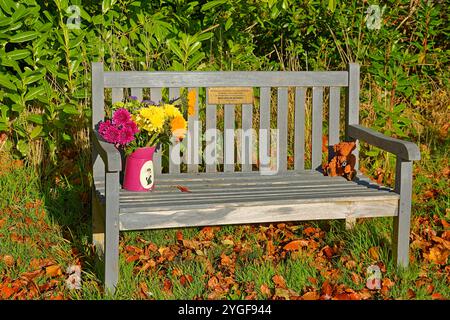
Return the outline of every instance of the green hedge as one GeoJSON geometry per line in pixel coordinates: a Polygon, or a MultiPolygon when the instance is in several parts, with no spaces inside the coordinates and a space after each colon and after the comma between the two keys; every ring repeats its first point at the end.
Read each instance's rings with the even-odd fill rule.
{"type": "Polygon", "coordinates": [[[437,88],[448,87],[449,69],[449,42],[448,5],[443,1],[385,1],[378,4],[381,19],[378,27],[374,8],[363,2],[303,0],[232,0],[196,1],[168,0],[152,1],[116,0],[68,1],[0,0],[0,131],[8,132],[10,149],[19,157],[31,156],[35,141],[42,141],[46,158],[55,164],[62,149],[79,147],[75,140],[81,130],[88,128],[90,112],[89,102],[90,62],[102,60],[109,70],[320,70],[345,68],[348,61],[359,61],[366,78],[363,83],[367,92],[374,84],[385,92],[381,101],[375,101],[363,92],[363,98],[372,104],[379,120],[373,125],[384,129],[387,116],[393,120],[392,132],[399,136],[411,133],[403,130],[410,122],[402,115],[405,108],[414,108],[415,100],[422,94],[437,88]]]}

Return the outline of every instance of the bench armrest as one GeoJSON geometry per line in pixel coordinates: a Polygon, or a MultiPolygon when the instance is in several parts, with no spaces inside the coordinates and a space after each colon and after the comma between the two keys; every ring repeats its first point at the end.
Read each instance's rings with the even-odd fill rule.
{"type": "Polygon", "coordinates": [[[402,159],[409,161],[420,160],[420,153],[419,149],[417,145],[411,142],[393,138],[389,137],[369,128],[359,125],[354,124],[348,126],[348,134],[351,138],[363,140],[371,145],[378,147],[397,156],[402,159]]]}
{"type": "Polygon", "coordinates": [[[93,145],[103,161],[107,172],[117,172],[122,170],[121,159],[121,154],[113,144],[103,141],[99,137],[97,132],[93,131],[92,136],[93,145]]]}

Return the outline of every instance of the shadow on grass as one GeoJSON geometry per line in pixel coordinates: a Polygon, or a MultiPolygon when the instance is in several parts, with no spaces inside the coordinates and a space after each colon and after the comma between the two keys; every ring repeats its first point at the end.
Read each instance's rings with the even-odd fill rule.
{"type": "Polygon", "coordinates": [[[57,224],[61,228],[62,236],[71,244],[72,250],[78,257],[82,266],[83,272],[87,274],[90,279],[101,284],[103,280],[102,266],[103,262],[99,260],[92,242],[91,207],[91,186],[82,183],[74,184],[65,179],[56,184],[45,181],[42,182],[41,187],[45,208],[53,223],[57,224]]]}

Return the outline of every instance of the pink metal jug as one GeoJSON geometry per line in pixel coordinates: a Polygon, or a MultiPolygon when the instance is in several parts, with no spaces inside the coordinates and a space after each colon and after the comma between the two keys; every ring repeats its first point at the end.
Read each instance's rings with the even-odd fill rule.
{"type": "Polygon", "coordinates": [[[154,187],[153,153],[154,154],[156,147],[154,146],[152,147],[146,147],[140,148],[136,150],[131,154],[127,157],[126,161],[124,177],[123,188],[129,191],[151,191],[154,187]]]}

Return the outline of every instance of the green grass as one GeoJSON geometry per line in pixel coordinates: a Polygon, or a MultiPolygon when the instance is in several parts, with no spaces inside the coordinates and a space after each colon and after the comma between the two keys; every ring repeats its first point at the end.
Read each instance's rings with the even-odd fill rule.
{"type": "MultiPolygon", "coordinates": [[[[199,228],[192,228],[121,233],[120,278],[117,291],[113,297],[103,293],[100,274],[102,265],[96,258],[90,239],[90,227],[89,200],[82,197],[87,188],[80,184],[73,184],[67,178],[55,183],[41,181],[31,168],[25,166],[0,175],[0,230],[0,281],[10,286],[26,272],[34,271],[32,264],[33,259],[47,259],[60,266],[63,274],[54,276],[41,275],[33,280],[38,287],[53,280],[54,288],[30,294],[32,284],[24,285],[22,298],[47,299],[58,295],[72,299],[243,299],[247,297],[262,299],[268,298],[261,290],[264,285],[269,288],[272,296],[278,289],[272,278],[276,275],[282,276],[292,294],[300,296],[309,291],[320,291],[324,282],[328,281],[332,286],[334,295],[346,289],[358,292],[364,290],[368,266],[378,264],[382,270],[382,280],[388,279],[394,284],[387,290],[371,290],[371,299],[435,299],[437,293],[446,298],[450,298],[450,264],[437,265],[425,259],[423,250],[414,248],[410,251],[414,259],[408,270],[397,270],[392,262],[391,240],[392,218],[360,219],[353,230],[346,230],[343,221],[321,221],[290,224],[286,227],[268,226],[226,226],[214,231],[212,238],[205,240],[199,228]],[[141,271],[142,261],[127,262],[129,245],[144,249],[151,245],[156,249],[167,248],[174,253],[172,258],[161,261],[163,255],[158,250],[149,252],[149,256],[157,265],[141,271]],[[66,267],[79,263],[82,267],[82,290],[68,290],[64,284],[66,267]],[[298,252],[286,252],[282,247],[291,239],[305,239],[314,245],[298,252]],[[176,239],[179,230],[184,239],[198,241],[198,249],[189,249],[176,239]],[[321,233],[308,236],[303,231],[308,227],[319,228],[321,233]],[[322,250],[327,246],[338,250],[328,259],[322,250]],[[3,258],[6,254],[13,256],[15,261],[14,266],[7,266],[3,258]],[[232,260],[231,264],[222,263],[223,253],[232,260]],[[268,252],[268,240],[272,241],[274,253],[268,252]],[[215,280],[221,289],[215,293],[214,284],[215,280]],[[377,257],[370,253],[371,248],[376,248],[377,257]],[[189,277],[190,281],[182,281],[181,277],[189,277]]],[[[449,209],[448,178],[438,174],[447,158],[438,157],[416,174],[415,181],[412,228],[414,233],[429,232],[417,221],[418,217],[426,218],[435,234],[439,236],[444,230],[438,219],[450,220],[449,209]],[[436,191],[434,197],[424,199],[423,195],[431,189],[436,191]]]]}

